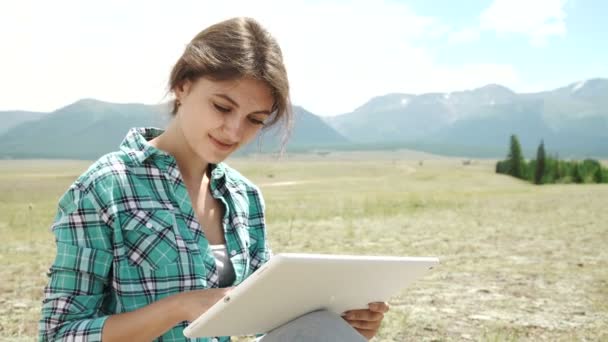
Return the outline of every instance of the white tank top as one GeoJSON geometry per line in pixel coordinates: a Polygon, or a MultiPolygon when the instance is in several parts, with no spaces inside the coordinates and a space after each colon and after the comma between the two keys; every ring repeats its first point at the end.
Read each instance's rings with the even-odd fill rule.
{"type": "Polygon", "coordinates": [[[235,272],[231,261],[227,251],[226,245],[222,244],[223,245],[210,245],[214,255],[219,276],[219,287],[225,287],[230,286],[234,283],[235,279],[235,272]]]}

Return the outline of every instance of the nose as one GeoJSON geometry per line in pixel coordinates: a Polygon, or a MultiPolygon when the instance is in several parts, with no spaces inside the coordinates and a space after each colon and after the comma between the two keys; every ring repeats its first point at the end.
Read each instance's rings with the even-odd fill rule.
{"type": "Polygon", "coordinates": [[[242,135],[243,125],[240,118],[238,114],[234,113],[226,116],[223,127],[224,133],[226,134],[226,138],[230,139],[230,143],[236,143],[240,141],[242,135]]]}

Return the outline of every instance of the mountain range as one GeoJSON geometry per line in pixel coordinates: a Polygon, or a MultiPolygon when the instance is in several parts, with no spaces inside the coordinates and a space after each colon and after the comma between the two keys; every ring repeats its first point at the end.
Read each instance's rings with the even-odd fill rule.
{"type": "Polygon", "coordinates": [[[417,147],[437,153],[478,156],[500,156],[505,152],[511,134],[516,134],[525,150],[531,155],[542,139],[549,150],[567,157],[608,156],[608,79],[590,79],[550,91],[522,94],[518,94],[501,85],[488,85],[477,89],[448,93],[432,93],[419,95],[403,94],[390,94],[374,98],[350,113],[326,118],[327,122],[340,133],[352,141],[360,143],[417,147]]]}
{"type": "MultiPolygon", "coordinates": [[[[475,89],[448,93],[409,94],[393,93],[373,98],[352,112],[330,117],[319,117],[298,106],[293,107],[296,119],[293,132],[287,146],[287,151],[335,150],[414,149],[438,154],[474,157],[505,157],[510,134],[517,134],[528,157],[532,157],[537,146],[543,139],[549,152],[565,158],[608,157],[608,80],[598,78],[575,83],[550,91],[518,94],[505,87],[494,84],[475,89]]],[[[110,151],[116,150],[130,127],[141,126],[165,127],[170,119],[166,105],[122,104],[104,102],[92,99],[84,99],[49,113],[14,111],[0,112],[0,158],[55,158],[94,159],[110,151]]],[[[277,150],[280,140],[276,130],[270,129],[239,153],[272,152],[277,150]]]]}
{"type": "MultiPolygon", "coordinates": [[[[95,159],[106,153],[116,150],[131,127],[151,126],[165,128],[171,119],[167,105],[120,104],[104,102],[92,99],[83,99],[50,113],[40,114],[35,120],[28,116],[23,116],[20,123],[14,124],[14,118],[25,112],[0,112],[0,118],[12,118],[11,127],[4,126],[5,132],[0,135],[0,158],[14,158],[95,159]]],[[[295,105],[293,109],[295,118],[294,127],[289,140],[288,149],[304,150],[333,146],[347,145],[349,141],[329,126],[319,117],[295,105]]],[[[240,154],[264,152],[277,152],[283,137],[277,129],[269,129],[251,143],[243,148],[240,154]]]]}

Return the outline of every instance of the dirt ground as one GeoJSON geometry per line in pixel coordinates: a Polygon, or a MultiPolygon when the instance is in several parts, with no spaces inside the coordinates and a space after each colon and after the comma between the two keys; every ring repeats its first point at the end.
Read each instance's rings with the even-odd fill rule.
{"type": "MultiPolygon", "coordinates": [[[[341,160],[314,158],[278,162],[265,160],[237,159],[230,163],[260,186],[266,200],[269,238],[275,252],[306,252],[381,255],[438,256],[442,264],[415,284],[390,299],[391,310],[386,316],[376,341],[608,341],[608,185],[566,185],[536,186],[494,173],[492,161],[473,161],[469,166],[456,159],[419,160],[382,158],[362,161],[350,156],[341,160]]],[[[78,174],[89,165],[85,162],[0,162],[0,229],[3,239],[0,250],[0,340],[13,341],[35,341],[45,274],[54,256],[53,236],[48,232],[58,198],[78,174]]]]}

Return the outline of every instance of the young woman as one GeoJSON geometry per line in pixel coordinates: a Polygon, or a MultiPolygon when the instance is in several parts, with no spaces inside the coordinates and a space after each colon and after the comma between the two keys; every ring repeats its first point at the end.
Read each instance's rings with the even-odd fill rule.
{"type": "MultiPolygon", "coordinates": [[[[118,151],[103,156],[73,183],[59,201],[59,208],[52,227],[57,246],[56,257],[50,269],[40,321],[40,341],[92,341],[186,341],[182,329],[268,260],[270,256],[264,218],[264,203],[259,189],[239,173],[222,162],[235,150],[251,141],[262,128],[282,123],[288,128],[291,121],[288,81],[279,45],[256,21],[246,18],[236,18],[210,26],[193,38],[171,72],[169,88],[175,98],[172,107],[173,120],[165,131],[153,128],[135,128],[130,130],[118,151]]],[[[368,310],[350,311],[343,319],[323,311],[306,315],[262,337],[262,342],[310,334],[310,340],[320,340],[319,335],[331,341],[369,339],[375,335],[388,306],[384,303],[373,303],[368,310]]],[[[228,337],[198,340],[228,341],[228,337]]]]}

